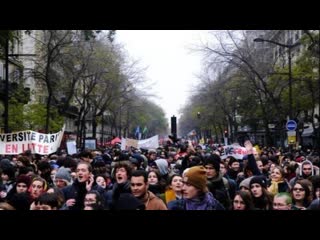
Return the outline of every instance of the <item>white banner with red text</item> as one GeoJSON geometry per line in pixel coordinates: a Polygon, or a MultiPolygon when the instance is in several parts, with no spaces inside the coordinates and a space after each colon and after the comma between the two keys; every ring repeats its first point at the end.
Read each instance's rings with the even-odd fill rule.
{"type": "MultiPolygon", "coordinates": [[[[246,148],[241,146],[237,144],[231,144],[233,145],[228,145],[223,147],[224,151],[221,155],[221,159],[224,159],[228,157],[228,156],[232,156],[237,159],[242,160],[244,156],[248,155],[247,154],[247,152],[246,148]]],[[[255,147],[253,149],[253,154],[257,154],[257,151],[255,147]]]]}
{"type": "Polygon", "coordinates": [[[47,155],[56,152],[59,147],[60,147],[61,141],[63,137],[65,126],[63,126],[62,130],[56,133],[50,134],[45,134],[29,130],[25,131],[17,132],[12,133],[0,134],[0,154],[11,155],[15,155],[20,154],[26,151],[26,150],[30,150],[33,154],[47,155]]]}

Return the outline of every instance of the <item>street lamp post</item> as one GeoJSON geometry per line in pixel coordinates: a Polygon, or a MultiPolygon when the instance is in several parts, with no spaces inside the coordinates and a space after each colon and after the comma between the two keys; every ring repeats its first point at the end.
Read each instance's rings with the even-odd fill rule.
{"type": "Polygon", "coordinates": [[[298,42],[294,44],[284,44],[271,40],[269,40],[261,38],[256,38],[255,37],[254,42],[266,42],[283,47],[288,49],[288,57],[289,81],[289,118],[291,119],[293,118],[292,109],[292,65],[291,60],[292,62],[291,50],[295,47],[299,45],[300,43],[298,42]]]}

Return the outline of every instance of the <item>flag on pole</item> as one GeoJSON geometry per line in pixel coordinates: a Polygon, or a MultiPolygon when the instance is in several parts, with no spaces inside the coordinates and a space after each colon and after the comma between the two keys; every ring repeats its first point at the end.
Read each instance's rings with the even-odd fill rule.
{"type": "Polygon", "coordinates": [[[140,126],[137,126],[137,127],[135,131],[135,137],[138,138],[139,138],[140,130],[140,126]]]}
{"type": "Polygon", "coordinates": [[[145,126],[142,132],[142,137],[144,140],[147,136],[147,134],[148,130],[146,126],[145,126]]]}
{"type": "Polygon", "coordinates": [[[148,130],[146,126],[145,126],[142,133],[145,134],[146,134],[148,130]]]}

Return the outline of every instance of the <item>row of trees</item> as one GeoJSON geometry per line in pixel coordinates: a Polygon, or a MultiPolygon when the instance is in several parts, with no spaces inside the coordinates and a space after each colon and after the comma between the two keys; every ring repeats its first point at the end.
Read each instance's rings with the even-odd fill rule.
{"type": "MultiPolygon", "coordinates": [[[[288,66],[273,56],[272,46],[266,44],[258,47],[253,41],[255,37],[276,33],[276,31],[217,31],[213,33],[215,40],[209,39],[208,43],[201,45],[197,50],[202,52],[204,56],[205,69],[199,77],[201,81],[197,88],[196,94],[191,97],[190,104],[182,109],[182,116],[179,122],[183,135],[195,127],[204,130],[210,129],[215,136],[223,136],[225,129],[231,130],[231,140],[237,141],[239,126],[249,126],[254,133],[260,130],[264,131],[267,144],[271,145],[275,144],[274,136],[270,131],[269,124],[273,124],[283,138],[285,133],[285,125],[289,111],[288,66]],[[201,119],[196,118],[196,112],[201,112],[201,119]]],[[[293,117],[303,125],[303,121],[312,123],[314,128],[318,117],[313,110],[319,103],[319,73],[315,70],[319,69],[319,31],[304,31],[304,35],[300,40],[304,50],[294,63],[293,68],[292,94],[293,98],[293,117]]],[[[284,52],[280,57],[285,59],[284,52]]]]}
{"type": "MultiPolygon", "coordinates": [[[[166,122],[163,110],[147,99],[147,94],[139,87],[144,81],[144,69],[140,68],[137,61],[131,60],[122,47],[114,42],[116,31],[52,30],[45,30],[41,31],[31,31],[23,32],[19,39],[26,38],[32,38],[35,43],[35,50],[36,56],[32,60],[35,68],[24,69],[21,84],[22,86],[25,79],[33,75],[37,86],[32,94],[38,97],[33,104],[24,105],[25,103],[18,104],[20,96],[10,97],[9,120],[9,126],[12,131],[26,129],[42,129],[46,132],[53,132],[60,129],[66,117],[73,117],[77,126],[77,134],[80,140],[86,138],[86,128],[88,121],[92,126],[92,137],[96,138],[97,126],[101,124],[110,128],[109,135],[128,135],[133,132],[136,124],[148,126],[150,131],[166,130],[166,122]]],[[[21,33],[11,30],[10,36],[18,37],[13,33],[21,33]]],[[[0,33],[8,37],[8,32],[0,33]]]]}

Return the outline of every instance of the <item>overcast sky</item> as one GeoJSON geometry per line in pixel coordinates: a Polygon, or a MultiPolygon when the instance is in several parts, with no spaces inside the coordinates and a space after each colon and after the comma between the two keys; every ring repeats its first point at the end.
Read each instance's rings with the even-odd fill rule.
{"type": "Polygon", "coordinates": [[[197,76],[201,70],[201,54],[189,51],[193,44],[199,45],[201,40],[204,41],[209,31],[199,30],[117,30],[116,37],[116,41],[123,44],[131,57],[140,61],[140,66],[148,67],[145,73],[146,78],[149,84],[154,82],[155,84],[152,88],[152,92],[158,96],[158,101],[152,100],[160,105],[165,112],[168,119],[173,115],[179,116],[179,108],[185,105],[188,96],[191,94],[192,88],[198,81],[197,76]]]}

